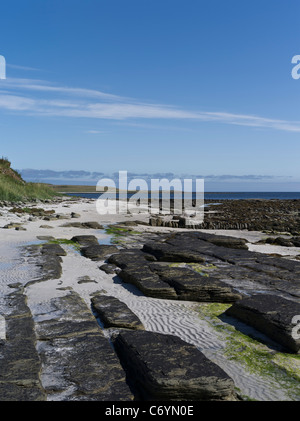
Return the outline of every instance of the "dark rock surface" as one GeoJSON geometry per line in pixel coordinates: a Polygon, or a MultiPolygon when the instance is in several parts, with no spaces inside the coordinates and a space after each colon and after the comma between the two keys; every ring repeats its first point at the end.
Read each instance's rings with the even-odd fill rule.
{"type": "Polygon", "coordinates": [[[71,241],[75,242],[81,245],[81,246],[98,245],[99,243],[97,238],[93,235],[76,235],[71,238],[71,241]]]}
{"type": "Polygon", "coordinates": [[[58,244],[44,244],[42,245],[36,245],[26,246],[25,249],[26,253],[30,256],[32,265],[33,264],[37,267],[38,271],[36,278],[26,283],[26,287],[35,282],[41,282],[50,279],[60,279],[62,272],[62,267],[61,265],[62,261],[61,256],[65,256],[66,254],[65,250],[58,244]]]}
{"type": "Polygon", "coordinates": [[[86,333],[78,336],[56,338],[45,342],[41,342],[38,349],[44,366],[44,370],[42,376],[49,401],[59,400],[68,401],[133,401],[133,396],[125,380],[125,374],[117,357],[111,347],[107,339],[98,334],[92,333],[86,333]]]}
{"type": "Polygon", "coordinates": [[[26,303],[26,297],[23,293],[22,287],[6,297],[7,306],[11,309],[10,314],[5,317],[6,325],[6,340],[0,341],[0,401],[41,401],[46,400],[46,394],[41,385],[39,376],[41,368],[41,362],[35,346],[36,340],[34,325],[31,312],[26,303]]]}
{"type": "Polygon", "coordinates": [[[300,262],[251,251],[245,249],[245,239],[226,238],[198,232],[182,232],[178,233],[156,235],[145,243],[141,245],[141,249],[135,248],[121,249],[108,258],[109,264],[119,267],[115,272],[125,282],[134,284],[146,295],[157,298],[184,299],[200,301],[212,300],[228,302],[241,298],[243,294],[252,295],[259,291],[284,296],[296,302],[300,297],[300,262]],[[181,264],[185,267],[180,268],[170,267],[175,264],[181,264]],[[197,265],[202,270],[197,270],[197,265]],[[166,290],[166,285],[171,288],[166,290]]]}
{"type": "Polygon", "coordinates": [[[272,339],[282,345],[291,352],[299,353],[300,349],[300,338],[293,337],[293,329],[296,325],[292,322],[294,317],[295,316],[300,315],[300,304],[274,295],[258,294],[251,297],[240,300],[233,304],[226,312],[227,315],[235,317],[265,334],[272,339]]]}
{"type": "Polygon", "coordinates": [[[145,244],[142,250],[155,256],[157,260],[161,261],[174,262],[204,262],[205,258],[202,253],[199,253],[191,248],[186,248],[179,246],[181,245],[175,246],[170,246],[169,244],[161,243],[156,244],[145,244]]]}
{"type": "Polygon", "coordinates": [[[42,315],[36,314],[36,333],[38,341],[38,351],[43,364],[41,378],[49,400],[55,400],[63,395],[63,400],[68,401],[76,400],[83,401],[107,401],[132,400],[133,396],[128,387],[125,380],[125,374],[116,355],[108,341],[104,336],[96,320],[82,298],[72,290],[67,295],[57,298],[53,298],[50,303],[52,317],[43,320],[42,315]]]}
{"type": "Polygon", "coordinates": [[[298,236],[292,236],[288,238],[283,237],[279,237],[273,238],[274,237],[269,237],[263,240],[258,241],[258,244],[270,244],[282,246],[287,247],[300,247],[300,237],[298,236]]]}
{"type": "Polygon", "coordinates": [[[43,244],[41,247],[41,254],[53,255],[58,256],[66,256],[67,254],[65,250],[58,244],[43,244]]]}
{"type": "Polygon", "coordinates": [[[145,328],[139,319],[128,307],[125,303],[112,296],[107,296],[98,294],[93,296],[91,300],[93,309],[96,313],[105,327],[115,327],[133,329],[140,330],[145,328]]]}
{"type": "Polygon", "coordinates": [[[108,262],[117,266],[121,268],[122,269],[126,268],[128,266],[138,263],[142,266],[150,262],[152,262],[156,261],[156,259],[153,255],[146,253],[140,249],[132,248],[128,250],[125,249],[119,250],[118,249],[118,253],[112,255],[108,258],[108,262]]]}
{"type": "Polygon", "coordinates": [[[143,246],[143,250],[154,255],[159,261],[203,263],[214,266],[209,272],[210,276],[215,277],[247,294],[252,294],[257,290],[264,290],[276,294],[281,294],[291,299],[296,300],[300,299],[300,262],[272,256],[243,249],[238,249],[216,245],[209,241],[203,240],[203,233],[193,232],[185,232],[160,236],[160,240],[153,240],[143,246]]]}
{"type": "Polygon", "coordinates": [[[188,400],[192,401],[223,400],[235,400],[234,384],[231,378],[218,366],[205,357],[196,347],[183,341],[176,336],[144,331],[122,331],[114,340],[114,345],[121,361],[127,372],[127,376],[133,384],[135,389],[139,391],[143,400],[188,400]]]}
{"type": "Polygon", "coordinates": [[[102,265],[98,268],[108,274],[115,274],[116,272],[117,266],[113,264],[108,264],[106,263],[102,265]]]}
{"type": "Polygon", "coordinates": [[[290,232],[299,235],[300,231],[300,200],[270,200],[254,199],[232,200],[223,199],[212,200],[205,200],[205,204],[210,206],[205,208],[204,222],[197,224],[197,222],[190,224],[191,220],[187,218],[185,220],[177,215],[172,219],[161,216],[152,216],[148,223],[153,226],[161,226],[177,228],[212,229],[232,229],[258,231],[290,232]]]}
{"type": "MultiPolygon", "coordinates": [[[[264,230],[280,232],[300,232],[300,200],[268,200],[251,199],[247,200],[218,200],[219,205],[210,204],[209,209],[216,213],[206,213],[204,221],[202,225],[202,229],[246,229],[254,231],[260,231],[264,230]]],[[[204,202],[208,204],[209,200],[204,202]]]]}
{"type": "Polygon", "coordinates": [[[197,237],[202,240],[207,241],[218,246],[219,246],[236,249],[243,249],[247,250],[248,249],[247,242],[245,239],[227,236],[222,235],[218,235],[200,232],[201,233],[198,233],[197,237]]]}
{"type": "Polygon", "coordinates": [[[146,265],[141,268],[138,262],[136,265],[132,264],[119,272],[118,275],[125,283],[129,283],[134,285],[143,293],[147,296],[155,298],[172,299],[177,299],[177,295],[175,289],[160,279],[159,275],[155,273],[146,265]]]}
{"type": "MultiPolygon", "coordinates": [[[[90,222],[71,222],[60,225],[63,227],[69,227],[87,229],[85,228],[96,229],[103,229],[103,226],[97,222],[92,221],[90,222]]],[[[74,218],[73,215],[72,218],[74,218]]]]}
{"type": "Polygon", "coordinates": [[[105,260],[107,256],[117,252],[120,250],[115,246],[111,245],[102,245],[98,244],[96,245],[92,245],[85,247],[81,249],[81,253],[82,255],[95,261],[105,260]]]}
{"type": "Polygon", "coordinates": [[[77,282],[78,284],[93,283],[97,283],[95,284],[99,283],[94,279],[91,279],[88,275],[80,277],[79,277],[77,282]]]}
{"type": "Polygon", "coordinates": [[[167,235],[158,241],[154,241],[144,244],[143,251],[154,255],[159,261],[190,262],[204,262],[206,259],[206,255],[210,255],[216,257],[235,255],[244,255],[248,248],[244,239],[224,236],[216,236],[209,234],[198,232],[185,232],[167,235]]]}
{"type": "Polygon", "coordinates": [[[210,276],[203,276],[200,274],[187,268],[173,267],[161,267],[153,265],[150,267],[159,275],[160,279],[174,288],[177,294],[179,299],[184,300],[202,302],[233,302],[242,298],[242,295],[225,283],[217,279],[210,276]]]}

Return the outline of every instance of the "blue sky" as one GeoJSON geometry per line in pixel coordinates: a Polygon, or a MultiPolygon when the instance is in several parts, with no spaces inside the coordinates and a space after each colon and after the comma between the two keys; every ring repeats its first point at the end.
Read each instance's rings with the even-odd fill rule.
{"type": "Polygon", "coordinates": [[[299,0],[187,0],[183,1],[173,0],[11,0],[1,4],[0,27],[0,54],[6,58],[6,80],[0,80],[0,155],[9,157],[14,168],[23,169],[80,170],[109,173],[125,170],[137,173],[169,172],[219,177],[220,184],[210,184],[213,189],[284,191],[300,191],[300,118],[299,113],[300,81],[292,78],[292,57],[300,53],[299,0]]]}

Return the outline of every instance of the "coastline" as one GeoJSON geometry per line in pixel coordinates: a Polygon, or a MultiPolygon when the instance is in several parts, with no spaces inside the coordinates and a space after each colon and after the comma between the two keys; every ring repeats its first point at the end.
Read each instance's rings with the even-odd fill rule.
{"type": "MultiPolygon", "coordinates": [[[[16,289],[7,284],[18,284],[22,286],[33,320],[37,323],[57,317],[56,313],[48,312],[52,301],[66,296],[72,292],[76,293],[85,303],[90,312],[91,298],[97,292],[115,297],[126,304],[139,318],[147,331],[176,335],[187,342],[193,344],[231,376],[241,396],[250,399],[270,401],[283,400],[297,400],[297,391],[291,392],[291,387],[284,390],[275,371],[266,376],[259,367],[255,368],[255,360],[251,368],[228,353],[229,336],[236,333],[224,329],[220,330],[220,321],[216,322],[216,314],[212,312],[212,305],[193,302],[147,297],[131,284],[124,284],[113,275],[99,270],[99,265],[105,262],[93,261],[82,256],[72,245],[60,244],[67,254],[62,257],[62,275],[57,279],[49,279],[42,282],[26,284],[38,275],[29,255],[24,254],[24,246],[31,244],[42,244],[48,241],[37,238],[50,236],[56,239],[70,239],[77,235],[95,235],[101,244],[108,244],[113,235],[105,232],[107,226],[124,222],[141,221],[142,225],[127,226],[128,230],[124,238],[130,237],[133,246],[146,236],[156,233],[191,232],[191,230],[167,227],[153,227],[145,224],[148,218],[146,214],[134,215],[101,215],[97,213],[94,199],[62,198],[56,203],[51,202],[26,205],[55,211],[60,217],[46,221],[39,217],[33,218],[26,214],[9,213],[9,207],[0,208],[0,227],[1,231],[0,244],[0,268],[2,275],[0,285],[0,293],[3,298],[16,289]],[[103,229],[68,227],[63,225],[74,221],[81,223],[94,221],[102,225],[103,229]],[[18,223],[27,230],[3,229],[8,223],[18,223]],[[78,217],[72,218],[72,214],[78,217]]],[[[214,234],[246,239],[249,250],[267,254],[273,253],[292,258],[300,254],[300,247],[286,247],[267,244],[254,244],[266,237],[266,233],[259,231],[233,230],[200,230],[214,234]]],[[[40,381],[43,387],[48,388],[47,400],[66,400],[74,398],[70,386],[50,392],[49,379],[44,365],[40,381]]],[[[292,358],[287,360],[287,364],[294,363],[293,370],[300,377],[300,367],[299,360],[292,358]]],[[[2,299],[0,303],[0,314],[5,317],[8,309],[2,299]]],[[[104,335],[109,339],[116,329],[103,329],[104,335]]],[[[52,374],[58,383],[63,382],[62,372],[52,374]]],[[[122,241],[115,245],[122,249],[122,241]]],[[[3,319],[0,327],[4,330],[3,319]]]]}

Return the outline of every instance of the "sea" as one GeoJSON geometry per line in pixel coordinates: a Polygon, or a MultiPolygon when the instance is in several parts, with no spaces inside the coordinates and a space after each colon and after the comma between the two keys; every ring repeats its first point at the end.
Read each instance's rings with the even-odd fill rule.
{"type": "MultiPolygon", "coordinates": [[[[268,200],[272,199],[285,200],[300,200],[300,192],[204,192],[204,200],[230,200],[263,199],[268,200]]],[[[93,199],[97,199],[102,196],[100,192],[96,193],[67,193],[68,196],[74,196],[93,199]]],[[[129,198],[134,194],[128,192],[127,198],[129,198]]],[[[196,194],[193,192],[192,199],[196,198],[196,194]]],[[[118,194],[116,194],[116,198],[118,199],[118,194]]],[[[171,199],[172,197],[172,191],[171,193],[171,199]]],[[[149,197],[150,199],[150,192],[149,197]]]]}

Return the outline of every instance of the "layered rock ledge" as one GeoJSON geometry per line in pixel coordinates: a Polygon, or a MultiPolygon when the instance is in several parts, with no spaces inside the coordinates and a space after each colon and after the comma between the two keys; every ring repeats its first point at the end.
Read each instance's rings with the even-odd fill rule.
{"type": "Polygon", "coordinates": [[[61,256],[66,256],[66,251],[58,244],[44,244],[40,245],[32,245],[25,248],[30,257],[32,262],[38,269],[38,273],[36,279],[27,282],[26,287],[36,282],[41,282],[50,279],[59,279],[62,273],[62,267],[61,265],[62,261],[61,256]]]}
{"type": "Polygon", "coordinates": [[[76,400],[83,401],[113,401],[132,400],[133,396],[125,380],[125,374],[116,355],[91,312],[80,296],[73,291],[69,291],[66,295],[51,299],[49,304],[50,309],[48,317],[37,310],[34,315],[37,339],[37,349],[42,362],[41,378],[48,400],[60,399],[63,395],[63,400],[68,401],[76,400]]]}
{"type": "Polygon", "coordinates": [[[295,301],[300,299],[300,262],[264,254],[247,250],[246,240],[222,236],[216,236],[199,232],[179,232],[181,233],[162,234],[142,244],[141,249],[132,248],[120,250],[107,258],[109,267],[103,267],[112,271],[115,264],[115,271],[121,279],[125,282],[134,284],[146,295],[158,298],[183,299],[198,301],[234,302],[245,294],[252,295],[257,291],[283,296],[295,301]]]}
{"type": "Polygon", "coordinates": [[[300,304],[274,295],[260,294],[237,301],[226,311],[227,315],[232,316],[255,328],[286,348],[289,352],[300,353],[300,336],[295,324],[300,322],[300,304]],[[298,317],[294,323],[295,317],[298,317]]]}
{"type": "Polygon", "coordinates": [[[17,290],[6,297],[6,305],[10,309],[10,313],[5,317],[6,331],[6,338],[0,341],[0,401],[42,401],[46,400],[46,394],[43,388],[40,380],[41,362],[36,347],[36,337],[33,318],[30,310],[27,304],[27,300],[22,288],[18,288],[17,290]]]}
{"type": "Polygon", "coordinates": [[[211,229],[242,230],[261,231],[265,230],[270,231],[295,233],[298,236],[300,232],[300,200],[295,199],[287,200],[280,200],[246,199],[240,200],[218,199],[216,204],[216,200],[205,200],[205,204],[208,205],[204,210],[205,214],[204,221],[200,223],[194,218],[182,217],[182,215],[169,215],[165,217],[161,215],[153,215],[149,220],[149,225],[177,228],[200,229],[211,229]]]}
{"type": "Polygon", "coordinates": [[[208,359],[194,346],[183,341],[176,336],[144,331],[122,331],[114,340],[114,345],[121,361],[126,370],[128,378],[135,390],[139,392],[143,400],[187,400],[191,401],[228,400],[235,400],[234,384],[231,378],[218,366],[208,359]]]}
{"type": "Polygon", "coordinates": [[[139,318],[130,310],[126,304],[114,297],[97,294],[91,298],[92,308],[101,321],[104,325],[104,327],[112,327],[125,328],[139,330],[143,330],[144,327],[139,318]]]}

